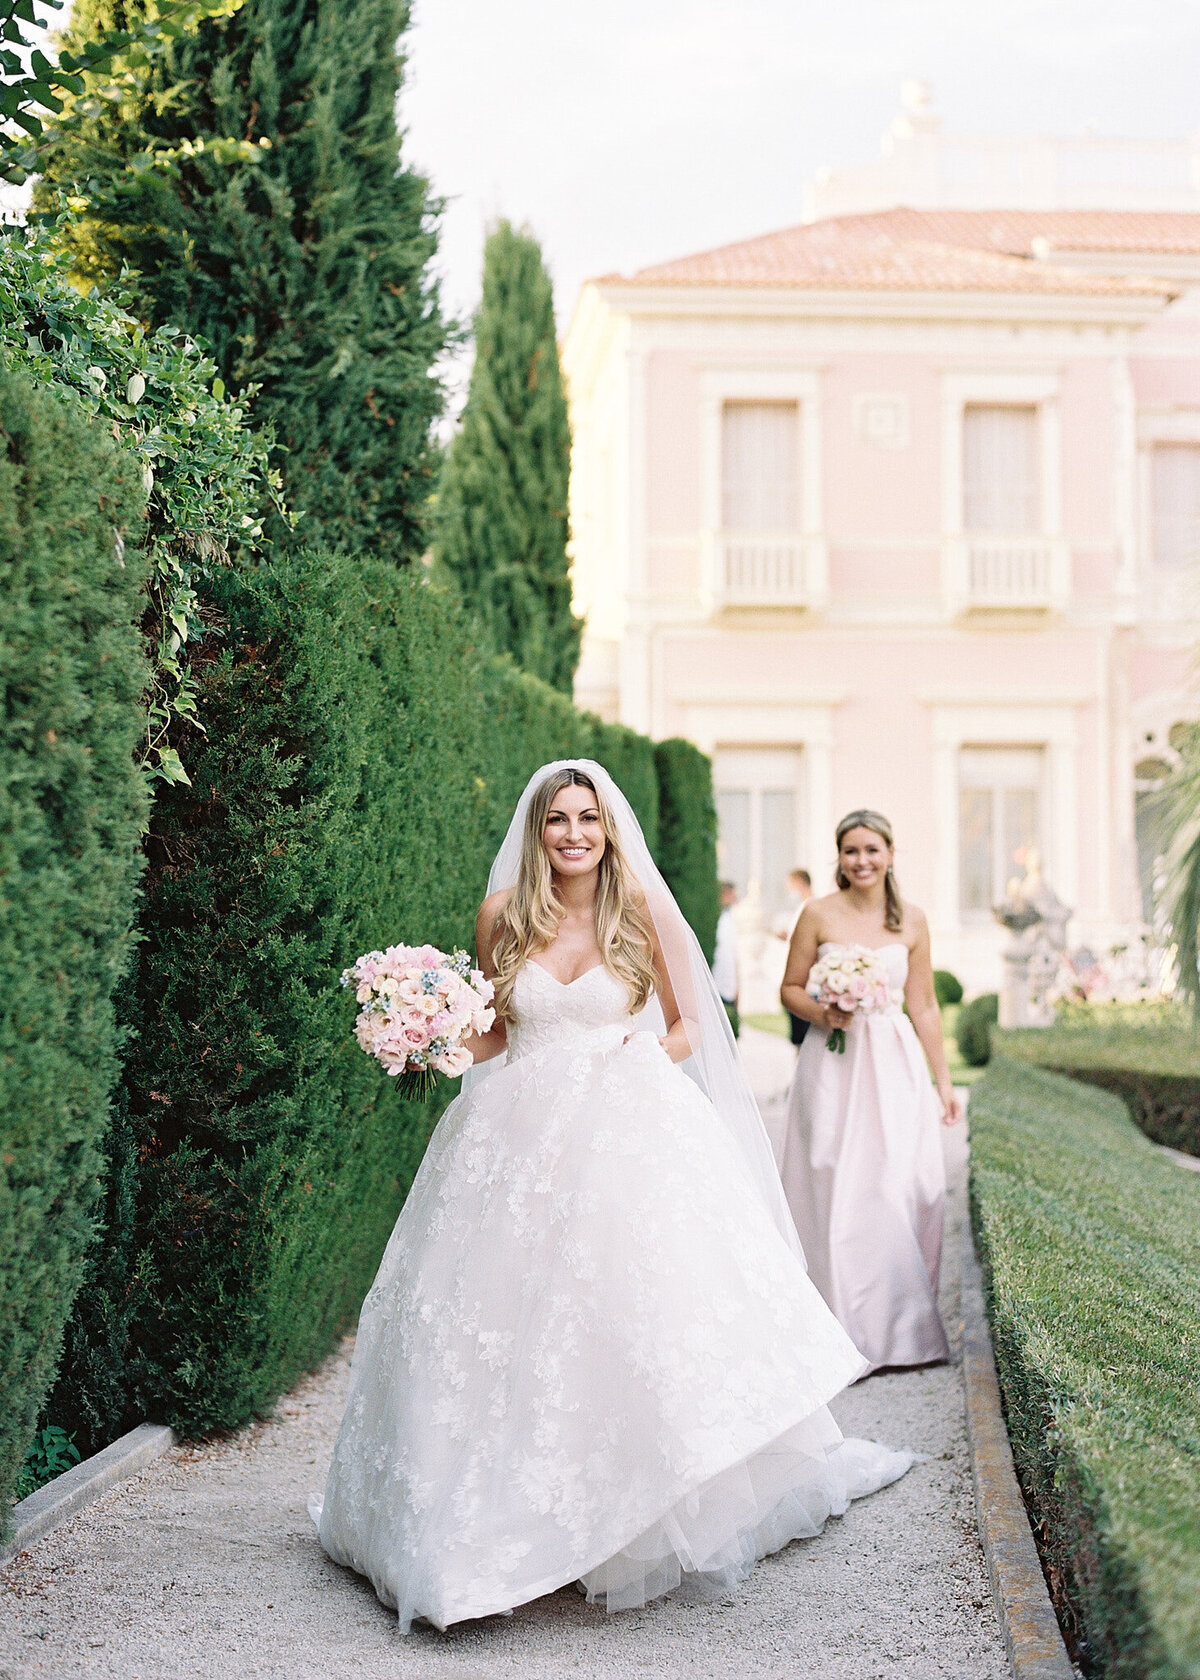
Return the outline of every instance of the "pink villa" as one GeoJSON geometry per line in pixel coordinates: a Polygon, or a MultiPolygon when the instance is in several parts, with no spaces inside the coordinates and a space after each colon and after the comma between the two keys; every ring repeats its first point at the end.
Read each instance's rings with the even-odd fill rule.
{"type": "Polygon", "coordinates": [[[873,805],[894,820],[902,887],[930,911],[936,959],[976,991],[998,984],[1003,936],[990,911],[1031,847],[1073,915],[1071,938],[1100,952],[1143,936],[1152,922],[1156,845],[1149,795],[1173,763],[1177,726],[1200,716],[1192,669],[1200,626],[1200,153],[1191,142],[1011,141],[943,137],[923,86],[913,84],[876,166],[815,182],[800,226],[584,285],[564,346],[575,440],[572,500],[576,602],[588,621],[576,699],[657,737],[685,734],[714,756],[724,870],[740,884],[752,1007],[767,1006],[783,948],[761,932],[780,914],[787,868],[808,866],[820,891],[830,884],[833,824],[847,808],[873,805]]]}

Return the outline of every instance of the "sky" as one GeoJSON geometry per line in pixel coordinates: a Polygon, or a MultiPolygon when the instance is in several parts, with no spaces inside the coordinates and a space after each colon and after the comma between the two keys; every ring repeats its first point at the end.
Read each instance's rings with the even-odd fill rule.
{"type": "Polygon", "coordinates": [[[530,227],[544,246],[564,330],[584,278],[682,255],[800,221],[802,186],[822,164],[845,168],[874,159],[907,75],[928,80],[945,132],[1178,138],[1200,129],[1200,0],[801,0],[448,0],[414,0],[407,81],[400,108],[408,160],[422,169],[445,202],[439,263],[448,307],[467,318],[477,303],[483,232],[497,215],[530,227]]]}

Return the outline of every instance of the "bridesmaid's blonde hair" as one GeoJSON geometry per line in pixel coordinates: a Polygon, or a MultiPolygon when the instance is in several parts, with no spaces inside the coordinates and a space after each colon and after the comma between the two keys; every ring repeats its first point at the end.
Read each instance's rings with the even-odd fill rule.
{"type": "MultiPolygon", "coordinates": [[[[856,828],[865,828],[880,836],[890,849],[894,848],[894,839],[891,824],[882,814],[868,809],[860,809],[849,813],[837,825],[836,840],[839,857],[844,836],[856,828]]],[[[889,862],[885,877],[885,909],[884,926],[887,931],[901,932],[903,927],[903,903],[893,868],[889,862]]],[[[846,890],[851,884],[839,861],[834,881],[839,889],[846,890]]]]}
{"type": "Polygon", "coordinates": [[[607,844],[599,862],[595,909],[595,929],[604,967],[628,989],[631,1013],[643,1008],[656,986],[651,927],[641,890],[624,856],[609,807],[590,777],[581,769],[568,767],[550,775],[537,787],[529,803],[515,885],[497,919],[492,948],[496,1011],[506,1017],[517,974],[530,957],[547,948],[556,937],[564,912],[554,892],[554,872],[541,838],[555,797],[567,786],[580,786],[591,791],[607,844]]]}

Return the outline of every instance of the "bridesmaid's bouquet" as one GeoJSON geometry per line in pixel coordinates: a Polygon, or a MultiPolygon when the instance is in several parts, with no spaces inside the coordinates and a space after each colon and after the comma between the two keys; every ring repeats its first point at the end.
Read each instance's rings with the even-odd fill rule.
{"type": "Polygon", "coordinates": [[[472,1057],[461,1041],[468,1036],[488,1031],[494,1020],[492,983],[471,965],[469,954],[459,948],[448,954],[430,945],[415,947],[397,945],[363,955],[340,975],[342,987],[354,987],[359,1009],[353,1032],[363,1050],[377,1059],[391,1077],[403,1076],[405,1094],[422,1097],[432,1090],[435,1072],[457,1077],[472,1065],[472,1057]]]}
{"type": "MultiPolygon", "coordinates": [[[[821,1004],[833,1004],[844,1012],[866,1014],[883,1011],[898,1003],[900,997],[890,986],[886,969],[876,952],[869,947],[858,945],[837,946],[814,964],[809,973],[807,989],[821,1004]]],[[[827,1049],[843,1054],[846,1046],[845,1029],[835,1027],[828,1036],[827,1049]]]]}

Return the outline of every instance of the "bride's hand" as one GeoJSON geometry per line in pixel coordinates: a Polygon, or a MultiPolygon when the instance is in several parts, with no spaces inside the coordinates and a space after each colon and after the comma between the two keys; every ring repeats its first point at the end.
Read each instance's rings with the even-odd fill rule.
{"type": "Polygon", "coordinates": [[[670,1054],[666,1036],[648,1034],[645,1030],[636,1029],[626,1035],[622,1043],[622,1047],[626,1046],[635,1038],[641,1036],[656,1036],[656,1041],[665,1053],[670,1054]]]}

